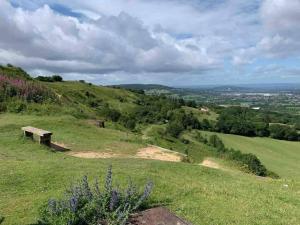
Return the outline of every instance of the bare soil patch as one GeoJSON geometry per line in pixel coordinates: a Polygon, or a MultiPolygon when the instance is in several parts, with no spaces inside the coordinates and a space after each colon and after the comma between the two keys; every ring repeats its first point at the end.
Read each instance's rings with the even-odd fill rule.
{"type": "Polygon", "coordinates": [[[93,159],[100,158],[104,159],[109,158],[116,158],[121,157],[121,155],[113,153],[105,152],[94,152],[88,151],[90,152],[73,152],[69,153],[69,155],[80,158],[93,159]]]}
{"type": "Polygon", "coordinates": [[[183,155],[179,154],[179,153],[164,149],[159,147],[153,146],[148,146],[150,147],[143,148],[138,151],[135,157],[138,158],[149,159],[165,161],[178,162],[182,161],[183,155]]]}
{"type": "Polygon", "coordinates": [[[159,207],[155,208],[149,209],[133,215],[130,219],[130,224],[137,225],[191,225],[191,224],[185,221],[171,212],[167,209],[163,207],[159,207]]]}
{"type": "Polygon", "coordinates": [[[220,169],[221,169],[220,165],[219,164],[215,162],[210,159],[207,159],[203,160],[203,161],[200,165],[211,168],[220,169]]]}
{"type": "Polygon", "coordinates": [[[148,159],[166,161],[174,162],[178,162],[182,161],[183,157],[185,157],[184,155],[173,151],[162,148],[155,146],[148,146],[148,147],[137,150],[139,151],[134,155],[126,155],[118,154],[110,152],[97,152],[91,151],[71,152],[67,154],[76,157],[90,159],[95,159],[99,158],[103,159],[112,158],[135,158],[148,159]]]}

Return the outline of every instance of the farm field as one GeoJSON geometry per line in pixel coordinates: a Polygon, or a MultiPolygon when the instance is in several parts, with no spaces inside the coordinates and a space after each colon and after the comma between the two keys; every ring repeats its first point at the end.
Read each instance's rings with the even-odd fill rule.
{"type": "Polygon", "coordinates": [[[108,128],[104,129],[97,128],[87,120],[79,120],[69,116],[43,117],[30,115],[0,114],[0,172],[1,176],[0,185],[0,212],[6,217],[3,225],[35,224],[39,208],[51,197],[61,196],[69,183],[87,174],[91,181],[98,176],[102,181],[108,166],[112,163],[115,181],[121,186],[126,184],[129,176],[138,184],[143,184],[149,179],[153,180],[155,184],[154,192],[151,198],[151,205],[164,205],[179,215],[195,224],[297,224],[300,219],[299,180],[293,179],[286,179],[274,180],[267,178],[261,178],[235,170],[224,170],[207,168],[196,164],[125,158],[115,159],[83,159],[70,156],[64,152],[54,152],[31,141],[23,138],[20,127],[28,124],[50,130],[54,132],[54,141],[66,144],[74,151],[91,150],[100,152],[109,150],[115,152],[126,154],[133,154],[138,149],[146,145],[138,135],[108,128]]]}
{"type": "Polygon", "coordinates": [[[247,137],[235,135],[218,133],[208,132],[202,131],[202,133],[209,135],[214,134],[218,135],[223,141],[226,147],[233,148],[240,151],[248,153],[252,153],[258,156],[267,167],[271,170],[279,174],[283,178],[295,179],[300,180],[300,166],[299,162],[300,158],[300,142],[293,142],[289,141],[277,140],[269,138],[251,137],[247,137]]]}

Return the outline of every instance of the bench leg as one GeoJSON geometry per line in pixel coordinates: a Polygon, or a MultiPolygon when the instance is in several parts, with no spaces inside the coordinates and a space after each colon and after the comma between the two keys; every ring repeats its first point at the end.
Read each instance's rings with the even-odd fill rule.
{"type": "Polygon", "coordinates": [[[24,136],[29,138],[33,139],[33,133],[32,133],[25,131],[24,132],[24,136]]]}
{"type": "Polygon", "coordinates": [[[51,136],[42,136],[41,138],[40,136],[39,143],[41,144],[45,144],[43,145],[50,146],[51,144],[51,136]]]}

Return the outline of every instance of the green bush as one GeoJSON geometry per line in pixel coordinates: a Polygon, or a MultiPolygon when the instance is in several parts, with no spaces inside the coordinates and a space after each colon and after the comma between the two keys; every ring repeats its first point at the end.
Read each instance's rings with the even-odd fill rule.
{"type": "Polygon", "coordinates": [[[166,129],[166,133],[173,137],[177,138],[181,133],[183,130],[184,132],[184,128],[182,124],[175,121],[171,122],[169,122],[166,129]]]}
{"type": "Polygon", "coordinates": [[[209,138],[208,142],[209,144],[210,145],[215,148],[220,152],[225,152],[225,150],[226,150],[224,145],[221,139],[216,135],[211,135],[209,138]]]}
{"type": "Polygon", "coordinates": [[[153,186],[153,182],[148,182],[145,187],[143,192],[139,192],[137,187],[130,182],[126,190],[121,190],[117,187],[113,187],[112,176],[112,170],[109,166],[103,190],[99,186],[98,181],[96,181],[93,189],[89,183],[87,177],[83,177],[82,181],[68,189],[64,198],[58,200],[52,199],[44,206],[40,209],[40,215],[38,223],[40,225],[126,225],[131,213],[138,211],[143,207],[145,207],[145,202],[148,198],[151,192],[153,186]]]}
{"type": "Polygon", "coordinates": [[[24,111],[28,108],[27,107],[26,103],[20,100],[16,100],[8,102],[7,107],[7,111],[10,112],[15,113],[19,113],[24,111]]]}
{"type": "Polygon", "coordinates": [[[130,130],[134,130],[136,126],[136,122],[135,119],[131,118],[127,116],[122,116],[121,119],[120,119],[125,128],[126,128],[130,130]]]}
{"type": "Polygon", "coordinates": [[[63,78],[61,76],[57,75],[52,75],[54,76],[49,77],[51,76],[39,76],[34,79],[44,82],[62,82],[63,80],[63,78]]]}
{"type": "Polygon", "coordinates": [[[109,107],[110,106],[105,106],[104,108],[100,110],[100,113],[107,118],[112,121],[115,122],[119,121],[120,117],[121,117],[121,113],[119,111],[109,107]]]}

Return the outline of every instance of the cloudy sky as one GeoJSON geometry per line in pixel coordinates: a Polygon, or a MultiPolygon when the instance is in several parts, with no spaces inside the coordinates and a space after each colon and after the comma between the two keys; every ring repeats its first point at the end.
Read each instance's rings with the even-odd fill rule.
{"type": "Polygon", "coordinates": [[[158,83],[170,85],[231,84],[252,83],[300,83],[300,0],[132,0],[59,0],[0,0],[0,64],[10,63],[24,68],[33,75],[61,74],[65,79],[82,79],[101,84],[132,83],[158,83]]]}

